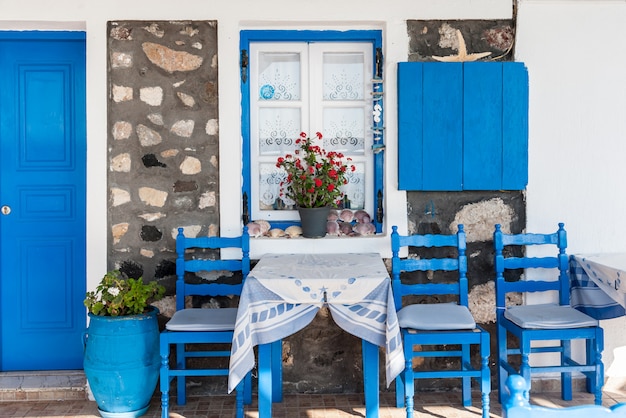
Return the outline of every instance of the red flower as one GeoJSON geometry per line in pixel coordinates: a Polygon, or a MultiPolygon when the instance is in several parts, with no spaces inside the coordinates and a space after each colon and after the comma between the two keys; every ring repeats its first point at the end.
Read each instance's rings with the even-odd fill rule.
{"type": "MultiPolygon", "coordinates": [[[[276,167],[282,170],[285,174],[279,174],[280,187],[279,198],[284,207],[292,208],[296,205],[303,207],[316,207],[336,205],[342,201],[343,195],[342,186],[348,183],[346,178],[348,167],[342,160],[343,154],[332,150],[326,151],[322,142],[315,143],[323,138],[321,133],[317,131],[313,139],[307,137],[306,133],[302,132],[299,137],[295,140],[296,148],[292,153],[277,158],[276,167]]],[[[351,164],[351,170],[356,171],[355,167],[351,164]]]]}

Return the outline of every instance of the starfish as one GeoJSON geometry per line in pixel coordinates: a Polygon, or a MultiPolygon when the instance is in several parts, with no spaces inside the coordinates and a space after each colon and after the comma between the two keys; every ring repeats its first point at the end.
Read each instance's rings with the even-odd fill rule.
{"type": "Polygon", "coordinates": [[[475,61],[492,54],[490,52],[486,52],[467,54],[466,44],[460,30],[457,29],[456,32],[458,40],[458,51],[457,55],[443,56],[445,57],[436,56],[432,56],[432,58],[438,61],[443,62],[460,62],[475,61]]]}

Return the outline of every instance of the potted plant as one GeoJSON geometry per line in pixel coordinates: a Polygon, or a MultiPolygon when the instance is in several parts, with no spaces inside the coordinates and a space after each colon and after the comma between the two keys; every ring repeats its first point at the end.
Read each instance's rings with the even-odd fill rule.
{"type": "MultiPolygon", "coordinates": [[[[355,171],[355,165],[349,166],[343,162],[344,154],[333,151],[327,151],[320,145],[314,144],[312,139],[302,132],[296,142],[297,148],[293,153],[278,158],[276,167],[285,170],[287,174],[286,179],[280,183],[280,197],[294,202],[299,212],[302,224],[303,236],[312,238],[323,237],[326,233],[326,222],[329,211],[333,207],[337,207],[341,204],[344,194],[340,187],[347,184],[346,174],[348,170],[355,171]]],[[[318,131],[315,136],[318,141],[322,141],[322,134],[318,131]]]]}
{"type": "Polygon", "coordinates": [[[159,344],[158,309],[149,304],[164,297],[165,288],[155,282],[144,283],[141,277],[137,279],[129,278],[117,269],[106,273],[95,291],[87,292],[84,304],[88,308],[89,325],[84,337],[85,350],[84,357],[84,370],[92,393],[97,403],[100,414],[104,417],[137,417],[145,413],[157,384],[160,364],[158,348],[159,344]]]}

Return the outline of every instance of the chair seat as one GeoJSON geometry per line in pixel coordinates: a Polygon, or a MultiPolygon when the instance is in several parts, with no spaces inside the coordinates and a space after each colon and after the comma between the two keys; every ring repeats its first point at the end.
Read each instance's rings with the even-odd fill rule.
{"type": "Polygon", "coordinates": [[[412,329],[433,331],[474,329],[476,324],[468,308],[464,306],[451,303],[439,303],[437,304],[415,304],[404,307],[398,312],[398,319],[400,327],[412,329]]]}
{"type": "Polygon", "coordinates": [[[598,326],[597,320],[569,306],[565,306],[553,304],[541,304],[537,305],[529,305],[509,307],[505,311],[504,315],[506,319],[523,328],[546,329],[577,328],[598,326]]]}
{"type": "Polygon", "coordinates": [[[190,308],[176,311],[170,320],[166,324],[166,329],[170,331],[223,331],[234,330],[235,326],[237,312],[237,308],[220,308],[216,309],[206,308],[190,308]]]}

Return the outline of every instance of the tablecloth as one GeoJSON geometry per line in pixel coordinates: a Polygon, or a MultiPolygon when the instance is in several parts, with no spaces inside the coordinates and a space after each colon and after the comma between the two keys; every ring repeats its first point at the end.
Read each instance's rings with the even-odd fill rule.
{"type": "Polygon", "coordinates": [[[371,343],[386,348],[386,379],[388,386],[404,368],[404,359],[401,336],[393,300],[390,279],[379,253],[359,254],[271,254],[263,256],[245,280],[240,300],[230,359],[229,391],[233,390],[241,379],[254,367],[254,345],[267,344],[284,338],[298,331],[311,322],[322,305],[327,304],[335,322],[346,331],[371,343]]]}
{"type": "Polygon", "coordinates": [[[622,253],[608,254],[570,255],[570,302],[572,306],[596,319],[610,319],[625,315],[626,299],[626,283],[622,283],[622,277],[626,278],[626,254],[622,253]]]}

